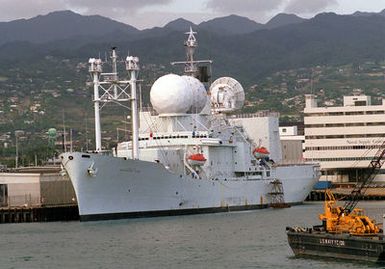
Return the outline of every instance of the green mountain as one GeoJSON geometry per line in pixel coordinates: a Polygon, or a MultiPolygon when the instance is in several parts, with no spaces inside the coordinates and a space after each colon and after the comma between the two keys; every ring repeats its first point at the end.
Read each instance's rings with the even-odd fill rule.
{"type": "Polygon", "coordinates": [[[301,23],[307,20],[305,19],[304,19],[294,14],[289,14],[281,13],[279,14],[278,14],[268,21],[264,26],[264,28],[271,29],[275,28],[292,24],[301,23]]]}
{"type": "Polygon", "coordinates": [[[56,11],[46,15],[42,15],[29,19],[23,19],[7,22],[0,22],[0,44],[17,41],[26,41],[41,44],[47,42],[58,40],[63,40],[76,37],[84,38],[85,37],[93,38],[113,34],[133,34],[139,32],[136,28],[98,15],[88,16],[83,16],[71,11],[56,11]]]}
{"type": "MultiPolygon", "coordinates": [[[[148,101],[149,89],[156,78],[169,72],[182,72],[170,66],[170,61],[185,59],[184,45],[185,33],[191,25],[196,32],[199,44],[196,59],[213,59],[213,79],[222,76],[232,76],[241,82],[246,91],[248,103],[245,111],[264,109],[278,110],[285,116],[298,116],[302,108],[303,94],[322,91],[325,101],[338,103],[338,97],[356,87],[362,88],[379,97],[385,88],[383,84],[383,74],[385,54],[385,17],[378,14],[361,16],[324,13],[307,20],[294,23],[289,20],[271,29],[266,29],[248,19],[231,16],[196,25],[182,19],[175,20],[164,27],[157,27],[140,31],[124,24],[97,16],[84,16],[64,11],[25,20],[0,24],[0,33],[8,33],[7,38],[0,41],[0,92],[3,97],[0,101],[0,136],[18,129],[41,134],[50,127],[62,128],[64,112],[67,125],[74,129],[74,135],[84,142],[87,128],[92,134],[92,91],[85,86],[88,75],[88,57],[99,57],[105,59],[111,46],[117,46],[119,55],[123,57],[128,53],[140,57],[143,84],[144,102],[148,101]],[[62,33],[53,31],[53,21],[62,22],[62,33]],[[234,17],[239,23],[229,27],[234,17]],[[30,32],[24,36],[27,28],[30,32]],[[243,27],[244,31],[236,30],[243,27]],[[224,33],[223,29],[231,30],[224,33]]],[[[103,112],[104,116],[103,129],[107,130],[111,141],[118,135],[116,127],[122,128],[123,115],[128,112],[117,107],[108,107],[103,112]]],[[[102,66],[108,73],[109,67],[107,63],[102,66]]]]}
{"type": "Polygon", "coordinates": [[[228,16],[216,18],[205,22],[200,23],[198,27],[200,30],[204,30],[215,33],[219,35],[237,35],[249,33],[264,28],[264,25],[256,22],[248,18],[232,14],[228,16]]]}
{"type": "MultiPolygon", "coordinates": [[[[384,58],[385,46],[385,17],[378,15],[366,16],[338,15],[331,13],[324,13],[306,21],[293,23],[288,20],[285,25],[271,29],[251,30],[259,27],[248,19],[235,16],[230,16],[226,18],[219,18],[193,27],[198,33],[199,48],[198,53],[201,58],[212,58],[215,63],[215,75],[229,75],[238,76],[248,84],[273,72],[293,68],[322,64],[329,64],[334,65],[371,60],[380,60],[384,58]],[[229,21],[235,18],[238,22],[224,35],[222,29],[229,29],[229,21]],[[243,27],[245,33],[235,30],[243,27]]],[[[46,43],[41,40],[37,43],[27,40],[8,42],[0,46],[0,60],[9,64],[13,62],[36,60],[48,55],[72,59],[86,59],[91,56],[104,55],[110,46],[117,46],[123,52],[129,51],[141,58],[144,63],[168,64],[172,60],[184,58],[183,45],[185,28],[190,22],[180,19],[170,23],[163,28],[154,28],[141,31],[124,28],[122,24],[118,23],[119,27],[109,27],[117,31],[102,31],[100,38],[77,34],[72,36],[64,35],[59,39],[45,35],[46,43]]],[[[73,20],[73,16],[82,18],[83,16],[69,12],[59,12],[47,15],[52,18],[55,14],[61,18],[67,16],[69,21],[73,20]]],[[[86,32],[80,28],[88,29],[88,24],[78,23],[78,32],[86,32]]],[[[94,30],[105,22],[94,23],[94,30]]],[[[85,17],[87,21],[91,18],[85,17]]]]}

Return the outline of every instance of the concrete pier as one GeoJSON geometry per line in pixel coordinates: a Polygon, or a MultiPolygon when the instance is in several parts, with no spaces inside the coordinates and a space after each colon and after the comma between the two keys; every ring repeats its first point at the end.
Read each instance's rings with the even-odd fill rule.
{"type": "MultiPolygon", "coordinates": [[[[366,190],[365,194],[360,197],[360,200],[385,200],[385,187],[381,186],[382,187],[371,187],[366,190]]],[[[343,187],[339,186],[336,187],[331,189],[335,198],[339,200],[343,200],[350,194],[353,189],[353,187],[349,186],[348,187],[344,186],[343,187]]],[[[325,191],[323,190],[313,190],[308,196],[306,200],[309,201],[324,201],[325,197],[325,191]]]]}

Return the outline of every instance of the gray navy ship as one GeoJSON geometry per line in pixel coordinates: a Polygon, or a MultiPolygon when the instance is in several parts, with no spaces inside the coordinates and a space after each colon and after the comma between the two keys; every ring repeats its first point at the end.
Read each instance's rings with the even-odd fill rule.
{"type": "Polygon", "coordinates": [[[194,51],[197,46],[196,33],[190,29],[185,45],[187,52],[187,61],[173,63],[184,65],[185,75],[168,74],[157,79],[152,86],[150,94],[152,109],[138,109],[137,83],[139,68],[139,58],[131,56],[127,57],[125,63],[129,78],[120,81],[117,72],[117,57],[115,49],[112,50],[112,73],[102,73],[102,60],[91,58],[89,70],[93,80],[94,94],[96,150],[92,153],[86,152],[68,152],[61,155],[63,172],[68,175],[74,186],[81,220],[96,220],[219,212],[265,208],[277,201],[292,204],[302,203],[319,177],[319,165],[310,163],[284,164],[279,159],[280,147],[278,128],[278,117],[267,113],[260,113],[234,116],[234,112],[242,108],[245,98],[244,90],[239,82],[229,77],[218,78],[208,87],[198,79],[202,64],[210,64],[211,61],[194,61],[194,51]],[[100,108],[107,102],[129,102],[131,107],[132,140],[120,143],[110,153],[102,150],[101,139],[100,108]]]}

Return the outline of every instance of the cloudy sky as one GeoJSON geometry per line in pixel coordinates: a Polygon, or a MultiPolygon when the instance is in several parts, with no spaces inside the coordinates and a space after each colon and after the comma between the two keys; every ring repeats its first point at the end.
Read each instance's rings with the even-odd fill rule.
{"type": "Polygon", "coordinates": [[[236,14],[248,17],[258,22],[264,23],[276,14],[282,12],[289,13],[293,13],[303,17],[311,17],[320,12],[335,12],[341,14],[349,14],[358,10],[378,12],[385,8],[385,0],[111,0],[107,1],[103,0],[0,0],[0,21],[8,21],[23,18],[29,18],[41,14],[46,14],[52,11],[61,10],[71,10],[84,15],[90,15],[99,14],[134,26],[140,29],[158,26],[162,26],[168,22],[177,18],[182,17],[191,21],[197,23],[216,17],[225,16],[231,14],[236,14]]]}

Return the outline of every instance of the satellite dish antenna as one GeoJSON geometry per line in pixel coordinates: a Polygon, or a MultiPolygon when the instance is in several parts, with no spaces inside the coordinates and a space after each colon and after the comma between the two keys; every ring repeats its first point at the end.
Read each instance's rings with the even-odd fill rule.
{"type": "Polygon", "coordinates": [[[211,101],[211,106],[214,111],[219,112],[229,113],[242,108],[244,104],[245,98],[244,90],[240,83],[236,80],[230,77],[221,77],[214,81],[210,87],[211,101]]]}

